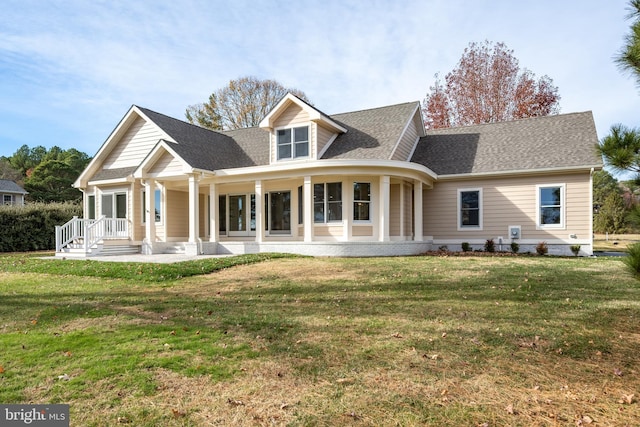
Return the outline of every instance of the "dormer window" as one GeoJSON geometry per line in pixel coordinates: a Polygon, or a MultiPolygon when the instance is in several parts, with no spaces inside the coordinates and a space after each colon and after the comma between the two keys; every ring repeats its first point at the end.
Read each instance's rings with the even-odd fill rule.
{"type": "Polygon", "coordinates": [[[277,130],[277,154],[278,160],[292,159],[305,157],[309,157],[309,129],[307,125],[303,127],[289,128],[277,130]]]}

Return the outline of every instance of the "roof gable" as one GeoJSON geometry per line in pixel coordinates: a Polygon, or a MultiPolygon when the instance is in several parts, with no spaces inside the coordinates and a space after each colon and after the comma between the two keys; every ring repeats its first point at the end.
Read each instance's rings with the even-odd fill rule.
{"type": "Polygon", "coordinates": [[[597,135],[591,112],[584,112],[524,119],[504,122],[426,131],[427,135],[420,140],[410,161],[424,165],[439,175],[474,174],[557,169],[602,167],[602,161],[595,148],[598,141],[597,135]]]}
{"type": "Polygon", "coordinates": [[[75,182],[74,187],[85,187],[90,180],[103,180],[107,175],[110,180],[125,178],[129,176],[152,147],[162,138],[172,141],[172,137],[146,116],[143,110],[133,104],[102,145],[96,154],[75,182]],[[125,148],[121,147],[122,141],[136,132],[136,126],[147,135],[147,142],[136,148],[140,156],[135,160],[129,159],[125,148]],[[117,162],[117,157],[128,158],[124,165],[117,162]],[[117,150],[123,150],[119,157],[117,150]],[[146,130],[141,129],[146,126],[146,130]]]}
{"type": "Polygon", "coordinates": [[[347,132],[347,129],[343,127],[329,116],[292,94],[290,93],[284,96],[265,118],[260,122],[259,127],[268,130],[272,130],[275,126],[276,120],[288,109],[293,105],[295,105],[308,114],[309,120],[314,122],[321,123],[326,127],[335,131],[336,132],[347,132]]]}

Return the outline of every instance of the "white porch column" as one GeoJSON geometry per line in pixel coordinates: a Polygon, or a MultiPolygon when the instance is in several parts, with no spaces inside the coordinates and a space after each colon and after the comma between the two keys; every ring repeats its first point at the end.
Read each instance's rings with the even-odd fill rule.
{"type": "MultiPolygon", "coordinates": [[[[263,202],[264,198],[263,193],[262,182],[259,180],[255,180],[255,215],[256,239],[255,239],[257,243],[262,243],[264,238],[264,217],[263,202]]],[[[265,205],[265,209],[269,209],[265,205]]]]}
{"type": "Polygon", "coordinates": [[[353,185],[350,181],[343,181],[342,197],[343,201],[343,211],[345,213],[345,217],[343,217],[343,241],[350,241],[352,237],[352,229],[353,207],[353,200],[354,196],[353,185]],[[345,202],[347,206],[344,206],[345,202]]]}
{"type": "Polygon", "coordinates": [[[189,243],[197,243],[199,236],[199,179],[193,174],[189,176],[189,243]]]}
{"type": "Polygon", "coordinates": [[[303,186],[303,212],[304,220],[303,218],[304,228],[304,242],[309,242],[313,241],[313,226],[314,222],[313,201],[313,189],[311,181],[311,176],[305,176],[303,186]]]}
{"type": "Polygon", "coordinates": [[[153,254],[153,245],[156,239],[155,210],[155,179],[147,179],[145,185],[145,210],[142,214],[145,218],[145,237],[142,249],[142,254],[153,254]]]}
{"type": "Polygon", "coordinates": [[[210,235],[209,242],[217,242],[219,238],[218,215],[218,201],[217,184],[211,182],[209,189],[209,199],[210,225],[209,223],[210,231],[210,235]]]}
{"type": "Polygon", "coordinates": [[[399,185],[399,193],[400,203],[400,236],[401,240],[405,240],[405,214],[406,216],[405,207],[405,184],[402,180],[399,185]]]}
{"type": "Polygon", "coordinates": [[[390,239],[389,231],[390,217],[390,176],[381,176],[379,185],[380,189],[379,202],[379,241],[389,241],[390,239]]]}
{"type": "Polygon", "coordinates": [[[414,195],[414,241],[423,241],[423,186],[421,181],[414,181],[413,189],[414,195]]]}

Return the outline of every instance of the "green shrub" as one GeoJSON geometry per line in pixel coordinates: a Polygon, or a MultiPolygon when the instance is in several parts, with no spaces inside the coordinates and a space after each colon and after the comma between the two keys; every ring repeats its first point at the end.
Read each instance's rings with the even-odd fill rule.
{"type": "Polygon", "coordinates": [[[0,245],[0,252],[23,252],[55,249],[55,226],[64,224],[74,216],[82,216],[82,210],[80,204],[70,203],[34,203],[23,206],[0,206],[0,245]]]}
{"type": "Polygon", "coordinates": [[[520,247],[518,243],[514,241],[512,242],[511,242],[510,246],[513,253],[516,254],[519,252],[520,247]]]}
{"type": "Polygon", "coordinates": [[[536,250],[537,254],[542,256],[547,254],[548,252],[548,248],[547,243],[543,241],[544,242],[539,242],[537,246],[536,245],[536,250]]]}
{"type": "Polygon", "coordinates": [[[471,245],[467,242],[463,242],[461,245],[462,251],[464,252],[468,252],[472,250],[472,249],[471,245]]]}
{"type": "Polygon", "coordinates": [[[487,239],[485,243],[484,248],[485,252],[495,252],[495,244],[493,239],[487,239]]]}
{"type": "Polygon", "coordinates": [[[626,266],[628,271],[632,274],[638,279],[640,279],[640,243],[635,243],[627,247],[628,256],[624,257],[623,261],[626,266]]]}
{"type": "Polygon", "coordinates": [[[580,251],[581,247],[580,245],[572,245],[570,248],[572,252],[575,256],[578,256],[580,251]]]}

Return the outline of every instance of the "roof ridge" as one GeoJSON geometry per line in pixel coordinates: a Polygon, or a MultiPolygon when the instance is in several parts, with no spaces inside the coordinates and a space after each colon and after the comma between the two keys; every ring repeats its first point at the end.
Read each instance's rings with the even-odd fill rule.
{"type": "Polygon", "coordinates": [[[544,116],[540,116],[528,117],[513,119],[502,121],[485,123],[473,124],[458,126],[454,126],[446,128],[426,129],[427,132],[440,132],[449,130],[454,129],[462,129],[472,127],[489,126],[499,124],[506,124],[519,122],[526,121],[537,120],[550,119],[554,118],[571,116],[576,115],[580,115],[589,113],[593,115],[592,110],[587,110],[583,111],[566,113],[552,114],[544,116]]]}
{"type": "Polygon", "coordinates": [[[410,102],[406,102],[394,104],[383,106],[377,107],[367,108],[351,111],[344,112],[340,113],[335,113],[328,116],[330,117],[355,113],[370,111],[383,109],[400,106],[408,105],[412,105],[419,104],[419,101],[408,101],[410,102]]]}
{"type": "Polygon", "coordinates": [[[227,131],[222,131],[210,129],[205,127],[194,124],[187,121],[176,118],[163,113],[158,112],[154,110],[134,104],[134,106],[140,109],[144,112],[144,111],[148,111],[158,115],[181,123],[182,124],[194,127],[195,128],[200,129],[211,132],[227,136],[223,133],[227,131]]]}

